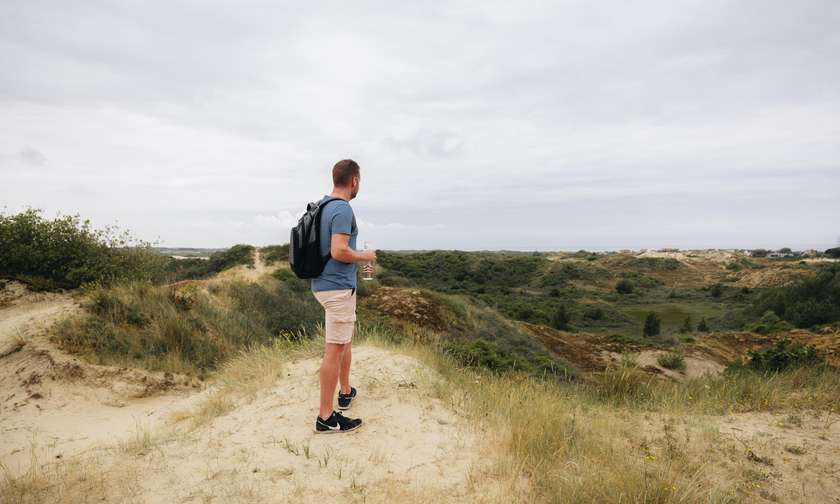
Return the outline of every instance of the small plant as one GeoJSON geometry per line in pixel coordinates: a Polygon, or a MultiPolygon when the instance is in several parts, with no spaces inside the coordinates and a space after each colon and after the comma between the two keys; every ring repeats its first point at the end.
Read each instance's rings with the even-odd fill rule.
{"type": "Polygon", "coordinates": [[[684,357],[681,353],[677,352],[670,352],[662,355],[657,358],[657,362],[661,367],[672,370],[684,370],[686,366],[684,357]]]}
{"type": "Polygon", "coordinates": [[[630,353],[622,353],[620,364],[622,368],[630,369],[634,369],[638,367],[638,354],[630,353]]]}
{"type": "Polygon", "coordinates": [[[703,317],[698,324],[697,329],[697,331],[702,332],[708,332],[709,330],[705,317],[703,317]]]}
{"type": "Polygon", "coordinates": [[[661,319],[654,313],[652,312],[647,315],[645,321],[643,331],[643,335],[646,337],[652,337],[660,334],[661,319]]]}
{"type": "Polygon", "coordinates": [[[690,315],[688,316],[687,316],[683,323],[683,324],[680,329],[680,333],[684,334],[692,332],[693,330],[692,320],[690,315]]]}
{"type": "Polygon", "coordinates": [[[807,451],[804,446],[788,445],[786,445],[784,449],[789,453],[796,455],[804,455],[807,451]]]}

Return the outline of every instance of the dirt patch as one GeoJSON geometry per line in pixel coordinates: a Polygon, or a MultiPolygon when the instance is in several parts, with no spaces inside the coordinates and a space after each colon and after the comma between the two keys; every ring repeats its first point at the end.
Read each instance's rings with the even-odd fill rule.
{"type": "Polygon", "coordinates": [[[616,362],[616,356],[629,352],[640,352],[643,347],[630,343],[622,343],[610,341],[605,335],[590,333],[572,333],[545,326],[523,322],[516,323],[543,342],[549,350],[559,357],[571,363],[580,370],[585,372],[602,371],[616,362]]]}
{"type": "Polygon", "coordinates": [[[438,330],[445,330],[448,326],[450,317],[445,308],[433,294],[425,290],[413,289],[405,289],[389,287],[380,287],[369,296],[364,299],[365,304],[383,313],[402,321],[415,323],[420,326],[438,330]]]}
{"type": "Polygon", "coordinates": [[[710,359],[706,356],[701,354],[691,355],[692,354],[684,355],[685,368],[681,370],[668,369],[660,365],[658,361],[660,357],[668,354],[670,352],[663,350],[643,350],[635,356],[637,364],[644,370],[665,377],[678,381],[695,378],[699,378],[708,375],[717,375],[722,373],[725,369],[725,365],[710,359]]]}
{"type": "Polygon", "coordinates": [[[787,339],[807,345],[813,345],[826,360],[829,365],[840,368],[840,331],[836,328],[826,328],[821,331],[815,332],[799,329],[774,333],[766,335],[743,331],[730,331],[718,332],[701,336],[692,347],[696,352],[704,354],[719,363],[728,363],[747,360],[750,352],[769,347],[782,340],[787,339]]]}

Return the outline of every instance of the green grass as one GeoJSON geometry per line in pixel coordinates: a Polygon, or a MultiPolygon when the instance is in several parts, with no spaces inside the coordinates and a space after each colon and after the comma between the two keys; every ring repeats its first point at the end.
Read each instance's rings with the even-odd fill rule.
{"type": "Polygon", "coordinates": [[[708,320],[718,316],[726,310],[725,306],[719,303],[703,302],[675,303],[659,303],[633,304],[621,305],[615,308],[631,321],[632,326],[626,329],[640,332],[648,313],[653,312],[662,320],[662,333],[677,332],[683,324],[686,317],[690,316],[695,323],[704,317],[708,320]]]}

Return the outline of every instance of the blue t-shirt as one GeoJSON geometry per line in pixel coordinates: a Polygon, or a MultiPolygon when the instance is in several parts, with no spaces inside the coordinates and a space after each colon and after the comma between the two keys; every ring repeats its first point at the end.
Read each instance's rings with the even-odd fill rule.
{"type": "MultiPolygon", "coordinates": [[[[349,244],[350,249],[356,250],[356,239],[358,232],[353,211],[349,203],[343,200],[336,200],[329,203],[322,209],[320,225],[320,249],[322,256],[327,254],[330,250],[331,238],[333,234],[345,234],[350,235],[349,244]]],[[[357,263],[346,263],[338,261],[330,257],[321,275],[311,281],[311,288],[312,292],[331,290],[351,289],[357,287],[357,263]]],[[[325,196],[319,201],[323,202],[331,196],[325,196]]]]}

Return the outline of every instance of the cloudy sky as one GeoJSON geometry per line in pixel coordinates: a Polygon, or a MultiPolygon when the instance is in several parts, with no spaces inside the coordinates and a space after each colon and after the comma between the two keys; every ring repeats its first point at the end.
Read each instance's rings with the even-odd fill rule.
{"type": "Polygon", "coordinates": [[[0,1],[0,205],[8,214],[30,205],[54,213],[78,213],[99,225],[116,223],[167,246],[227,246],[238,242],[283,243],[304,205],[331,190],[330,170],[335,161],[350,156],[362,165],[362,189],[354,205],[362,238],[381,248],[436,248],[549,250],[681,247],[830,247],[840,240],[840,7],[836,0],[603,2],[388,2],[32,1],[0,1]]]}

